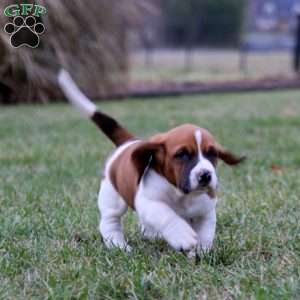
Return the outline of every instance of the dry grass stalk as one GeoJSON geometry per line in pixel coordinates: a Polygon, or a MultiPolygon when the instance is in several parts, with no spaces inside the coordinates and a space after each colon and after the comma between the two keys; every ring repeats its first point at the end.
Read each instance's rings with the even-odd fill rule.
{"type": "MultiPolygon", "coordinates": [[[[33,49],[27,47],[13,48],[9,42],[9,36],[2,30],[0,36],[0,103],[31,102],[47,102],[62,97],[56,84],[55,76],[59,66],[63,66],[72,72],[76,80],[84,91],[92,98],[102,98],[108,95],[117,94],[126,94],[128,70],[128,53],[126,41],[127,31],[133,22],[139,21],[136,17],[140,16],[141,9],[147,9],[143,1],[133,0],[114,1],[102,0],[70,0],[66,1],[60,0],[51,1],[47,0],[41,0],[36,3],[47,7],[48,13],[42,19],[47,31],[42,35],[40,47],[33,49]]],[[[9,4],[16,3],[16,1],[5,1],[0,2],[0,12],[9,4]]],[[[8,21],[7,17],[0,15],[0,27],[3,28],[8,21]]]]}

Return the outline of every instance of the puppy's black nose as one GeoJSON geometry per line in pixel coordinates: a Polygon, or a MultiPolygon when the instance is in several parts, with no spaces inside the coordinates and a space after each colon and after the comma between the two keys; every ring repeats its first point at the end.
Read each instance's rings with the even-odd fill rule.
{"type": "Polygon", "coordinates": [[[209,184],[212,178],[211,172],[206,170],[205,170],[200,174],[198,179],[200,184],[205,186],[209,184]]]}

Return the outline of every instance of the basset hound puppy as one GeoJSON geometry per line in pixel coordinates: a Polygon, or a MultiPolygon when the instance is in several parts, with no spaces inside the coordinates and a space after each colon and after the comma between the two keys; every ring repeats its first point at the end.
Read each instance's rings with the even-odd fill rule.
{"type": "Polygon", "coordinates": [[[192,251],[206,251],[212,248],[216,226],[216,213],[218,178],[216,171],[217,160],[221,158],[227,165],[237,165],[245,158],[236,156],[222,147],[208,130],[192,124],[185,124],[172,129],[166,132],[156,134],[148,139],[140,139],[136,137],[111,117],[100,111],[96,107],[79,89],[70,76],[65,70],[61,70],[58,77],[59,83],[65,95],[84,115],[92,120],[115,145],[116,149],[107,160],[98,198],[98,206],[101,213],[99,230],[107,247],[119,247],[126,250],[130,250],[123,233],[121,219],[129,207],[136,211],[144,236],[151,239],[157,237],[164,238],[170,246],[177,250],[192,251]]]}

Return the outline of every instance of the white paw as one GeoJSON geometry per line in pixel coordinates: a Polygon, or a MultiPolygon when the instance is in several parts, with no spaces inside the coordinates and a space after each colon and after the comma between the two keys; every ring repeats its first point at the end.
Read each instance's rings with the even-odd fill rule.
{"type": "Polygon", "coordinates": [[[153,229],[148,226],[141,225],[141,230],[142,236],[144,239],[153,240],[160,239],[161,237],[161,235],[153,229]]]}
{"type": "Polygon", "coordinates": [[[200,241],[197,247],[197,252],[200,253],[204,253],[202,252],[206,253],[209,252],[212,248],[213,244],[213,241],[207,240],[202,240],[204,241],[200,241]]]}
{"type": "Polygon", "coordinates": [[[112,237],[110,238],[106,238],[105,237],[104,242],[107,248],[111,249],[114,248],[118,248],[123,250],[128,253],[132,251],[132,248],[128,245],[124,239],[125,238],[112,237]]]}
{"type": "Polygon", "coordinates": [[[197,236],[196,232],[192,229],[192,227],[185,222],[180,220],[181,221],[177,221],[170,224],[165,229],[163,233],[163,234],[165,238],[172,247],[177,250],[190,250],[196,248],[197,244],[197,236]]]}
{"type": "Polygon", "coordinates": [[[186,254],[189,259],[192,259],[196,257],[197,253],[196,249],[194,249],[187,251],[187,253],[186,254]]]}

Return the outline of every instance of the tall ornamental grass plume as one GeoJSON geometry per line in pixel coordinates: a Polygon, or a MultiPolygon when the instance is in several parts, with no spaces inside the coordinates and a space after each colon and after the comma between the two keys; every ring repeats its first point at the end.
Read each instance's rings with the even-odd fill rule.
{"type": "MultiPolygon", "coordinates": [[[[37,102],[47,102],[62,99],[63,97],[56,84],[56,75],[59,68],[64,67],[69,71],[87,95],[94,98],[102,98],[114,95],[126,95],[128,79],[128,47],[127,38],[129,30],[141,22],[141,17],[149,5],[146,1],[136,0],[111,1],[107,0],[70,0],[66,1],[62,0],[51,1],[47,0],[41,0],[34,3],[43,6],[48,10],[46,14],[37,19],[45,25],[45,31],[40,37],[40,45],[34,49],[24,46],[17,48],[12,47],[10,43],[10,37],[4,30],[0,30],[0,103],[37,102]]],[[[14,20],[3,14],[5,7],[12,4],[33,3],[33,1],[15,1],[1,0],[0,5],[0,28],[4,28],[5,24],[14,20]]]]}

